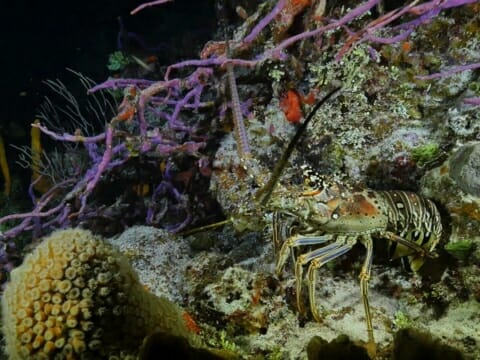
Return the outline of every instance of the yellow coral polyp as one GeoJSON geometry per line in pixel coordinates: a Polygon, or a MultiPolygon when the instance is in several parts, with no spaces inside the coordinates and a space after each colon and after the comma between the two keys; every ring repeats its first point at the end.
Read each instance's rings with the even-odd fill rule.
{"type": "Polygon", "coordinates": [[[62,305],[61,309],[63,314],[69,314],[69,310],[71,309],[72,305],[72,301],[70,300],[66,300],[62,305]]]}
{"type": "MultiPolygon", "coordinates": [[[[50,341],[47,341],[44,346],[43,349],[43,353],[47,355],[51,354],[55,349],[55,347],[56,347],[54,343],[50,341]]],[[[57,341],[59,341],[58,339],[57,341]]]]}
{"type": "Polygon", "coordinates": [[[29,345],[23,345],[25,346],[21,346],[20,349],[19,353],[21,354],[22,358],[28,358],[31,352],[31,346],[29,345]]]}
{"type": "Polygon", "coordinates": [[[38,288],[41,292],[45,293],[49,291],[51,286],[51,281],[46,279],[42,279],[38,284],[38,288]]]}
{"type": "Polygon", "coordinates": [[[41,310],[39,310],[39,311],[35,313],[34,318],[36,320],[37,324],[43,328],[45,326],[41,323],[47,318],[47,315],[41,310]]]}
{"type": "MultiPolygon", "coordinates": [[[[55,337],[55,335],[52,329],[50,328],[46,330],[44,336],[47,341],[53,340],[55,337]]],[[[48,328],[48,325],[47,326],[48,328]]]]}
{"type": "Polygon", "coordinates": [[[81,353],[85,351],[86,347],[86,345],[84,341],[80,339],[76,338],[75,337],[72,341],[72,345],[73,349],[76,353],[81,353]]]}
{"type": "Polygon", "coordinates": [[[44,332],[46,328],[42,323],[37,323],[33,328],[33,332],[38,335],[42,335],[44,332]]]}
{"type": "MultiPolygon", "coordinates": [[[[46,331],[51,331],[51,330],[52,327],[53,328],[54,327],[56,323],[55,319],[51,316],[50,316],[45,320],[45,324],[47,328],[51,328],[48,330],[46,331]]],[[[53,332],[52,333],[53,335],[53,332]]]]}
{"type": "Polygon", "coordinates": [[[28,291],[26,295],[32,300],[34,301],[39,299],[41,297],[41,293],[40,289],[36,288],[32,289],[33,290],[28,291]]]}
{"type": "Polygon", "coordinates": [[[102,344],[99,340],[93,340],[89,342],[88,347],[91,350],[97,350],[101,348],[102,344]]]}
{"type": "Polygon", "coordinates": [[[43,336],[39,335],[37,335],[34,340],[32,345],[33,349],[37,349],[41,347],[43,344],[45,340],[43,336]]]}
{"type": "Polygon", "coordinates": [[[21,321],[22,326],[26,328],[30,328],[33,327],[34,321],[35,320],[30,317],[29,317],[22,319],[22,323],[21,321]]]}
{"type": "MultiPolygon", "coordinates": [[[[17,314],[17,318],[20,319],[26,318],[28,315],[26,309],[20,309],[17,314]]],[[[31,311],[30,312],[31,314],[31,311]]]]}
{"type": "Polygon", "coordinates": [[[58,290],[63,294],[65,294],[69,292],[72,287],[72,285],[71,281],[67,278],[66,280],[61,281],[58,285],[58,290]]]}
{"type": "MultiPolygon", "coordinates": [[[[63,298],[62,294],[58,293],[56,293],[52,296],[51,301],[54,305],[53,306],[54,309],[58,307],[60,306],[58,305],[63,303],[63,298]]],[[[52,310],[53,312],[53,309],[52,310]]]]}
{"type": "Polygon", "coordinates": [[[79,268],[82,264],[80,260],[78,259],[72,259],[70,263],[71,267],[68,269],[72,269],[76,270],[76,268],[79,268]]]}
{"type": "Polygon", "coordinates": [[[81,329],[86,332],[87,331],[91,331],[94,327],[94,323],[90,321],[81,321],[81,329]]]}
{"type": "Polygon", "coordinates": [[[111,277],[112,277],[110,273],[99,273],[97,277],[98,283],[103,284],[101,285],[106,284],[110,281],[111,277]]]}
{"type": "Polygon", "coordinates": [[[78,288],[73,288],[68,292],[67,297],[68,299],[73,300],[80,298],[81,294],[81,290],[78,288]]]}
{"type": "Polygon", "coordinates": [[[43,303],[47,303],[51,301],[51,294],[49,293],[44,293],[41,298],[41,300],[43,303]]]}
{"type": "Polygon", "coordinates": [[[24,344],[27,344],[31,342],[33,335],[32,337],[32,332],[26,332],[22,334],[20,338],[20,342],[24,344]]]}
{"type": "Polygon", "coordinates": [[[86,290],[86,284],[84,278],[80,276],[70,280],[73,280],[73,283],[76,288],[83,288],[82,292],[86,290]]]}
{"type": "Polygon", "coordinates": [[[67,317],[66,323],[67,327],[72,328],[73,328],[77,327],[78,323],[78,322],[75,318],[71,317],[69,317],[68,319],[67,317]]]}
{"type": "Polygon", "coordinates": [[[27,281],[27,287],[32,288],[37,286],[38,280],[35,276],[36,275],[32,275],[27,281]]]}
{"type": "Polygon", "coordinates": [[[65,272],[65,277],[69,280],[75,280],[75,279],[77,276],[77,271],[75,267],[69,267],[65,272]]]}
{"type": "Polygon", "coordinates": [[[62,337],[62,338],[57,339],[54,344],[54,347],[59,349],[63,347],[65,344],[65,338],[62,337]]]}
{"type": "Polygon", "coordinates": [[[34,301],[33,304],[33,312],[36,313],[41,311],[42,309],[43,303],[40,301],[34,301]]]}
{"type": "Polygon", "coordinates": [[[51,315],[56,317],[57,316],[61,313],[61,306],[60,304],[56,304],[54,305],[53,306],[51,311],[51,315]]]}
{"type": "Polygon", "coordinates": [[[49,271],[49,275],[50,275],[52,279],[58,280],[62,278],[64,274],[63,275],[63,271],[62,267],[57,265],[49,271]]]}

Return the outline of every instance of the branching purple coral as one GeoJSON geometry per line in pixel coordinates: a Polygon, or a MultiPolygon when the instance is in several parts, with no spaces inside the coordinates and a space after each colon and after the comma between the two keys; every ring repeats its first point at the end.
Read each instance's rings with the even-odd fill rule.
{"type": "Polygon", "coordinates": [[[417,6],[415,1],[405,7],[393,11],[391,16],[383,16],[384,20],[380,23],[375,24],[375,26],[367,26],[365,33],[362,37],[362,41],[368,41],[373,43],[388,44],[396,43],[404,40],[419,26],[430,21],[439,14],[442,10],[447,9],[452,7],[456,7],[475,2],[477,0],[434,0],[417,6]],[[394,20],[405,14],[408,13],[418,16],[417,18],[393,27],[390,29],[393,31],[404,30],[399,34],[388,38],[384,37],[373,36],[373,31],[384,27],[389,24],[394,20]]]}
{"type": "MultiPolygon", "coordinates": [[[[85,146],[91,162],[91,166],[80,179],[70,179],[66,182],[56,185],[38,200],[34,200],[34,211],[22,214],[15,214],[1,218],[0,223],[13,220],[21,220],[20,224],[2,234],[2,238],[10,238],[23,231],[32,230],[37,233],[46,226],[56,228],[61,227],[72,219],[85,219],[86,214],[94,214],[92,210],[87,210],[89,196],[96,187],[102,177],[116,167],[121,165],[128,159],[131,151],[141,153],[157,153],[161,156],[168,156],[178,152],[197,156],[199,152],[206,144],[202,142],[189,141],[179,144],[171,140],[164,139],[160,130],[147,132],[148,126],[146,119],[143,127],[137,126],[141,133],[137,135],[140,141],[130,144],[128,151],[124,140],[117,133],[118,118],[114,118],[107,126],[105,132],[96,136],[86,137],[81,135],[63,134],[56,133],[39,124],[31,125],[39,128],[43,133],[61,142],[75,142],[85,146]],[[54,201],[60,188],[65,195],[58,201],[54,201]],[[72,208],[71,202],[81,205],[78,209],[72,208]],[[68,186],[75,184],[69,191],[65,191],[68,186]],[[47,222],[39,221],[46,218],[47,222]]],[[[182,108],[188,104],[192,107],[201,105],[200,96],[204,86],[202,81],[206,81],[211,73],[211,69],[203,70],[199,69],[186,81],[175,80],[165,83],[155,83],[142,81],[134,82],[139,86],[143,86],[144,90],[139,97],[139,101],[143,101],[144,107],[140,104],[139,109],[142,115],[151,96],[163,90],[168,94],[174,94],[179,96],[179,100],[176,100],[176,111],[169,117],[173,123],[179,115],[182,108]],[[178,90],[182,87],[192,88],[183,99],[178,90]]],[[[130,82],[116,81],[110,81],[91,90],[96,91],[109,86],[115,87],[130,86],[130,82]]]]}
{"type": "Polygon", "coordinates": [[[354,19],[361,16],[367,12],[372,8],[378,4],[379,0],[369,0],[364,4],[360,5],[352,10],[340,19],[331,21],[330,23],[326,25],[313,30],[303,32],[297,35],[292,36],[283,41],[272,49],[265,52],[264,57],[272,57],[276,59],[281,59],[283,55],[282,54],[285,49],[297,42],[308,38],[317,36],[329,30],[340,28],[354,19]]]}
{"type": "Polygon", "coordinates": [[[186,88],[190,89],[181,100],[176,101],[174,109],[171,115],[167,115],[167,119],[170,127],[176,130],[181,130],[187,132],[191,132],[191,129],[183,124],[179,119],[179,113],[189,105],[193,105],[193,108],[198,109],[201,95],[204,89],[204,85],[213,72],[213,70],[208,68],[198,68],[185,81],[186,88]],[[193,104],[190,103],[193,98],[193,104]]]}
{"type": "Polygon", "coordinates": [[[412,3],[402,8],[393,10],[377,19],[373,21],[358,32],[352,32],[347,26],[343,26],[349,34],[349,38],[342,49],[338,53],[335,60],[339,60],[349,48],[353,42],[359,43],[364,41],[368,41],[373,43],[390,44],[405,40],[411,33],[414,29],[414,26],[395,36],[388,38],[384,38],[372,35],[378,30],[391,23],[413,9],[412,3]]]}
{"type": "Polygon", "coordinates": [[[163,115],[170,129],[188,134],[193,132],[192,128],[182,124],[179,113],[186,108],[195,110],[202,105],[201,96],[212,72],[210,68],[197,68],[187,79],[177,79],[161,82],[127,79],[109,80],[92,88],[90,92],[111,88],[129,88],[133,85],[140,90],[136,102],[136,120],[137,124],[132,130],[137,132],[125,137],[125,132],[117,128],[124,119],[116,116],[107,124],[105,132],[94,136],[84,136],[79,134],[57,133],[40,124],[32,124],[45,134],[58,141],[83,144],[90,159],[90,166],[79,179],[69,179],[68,185],[75,185],[68,190],[65,182],[60,186],[56,185],[36,202],[31,185],[34,210],[28,213],[11,215],[0,219],[0,223],[11,220],[21,220],[20,224],[2,235],[9,237],[26,230],[34,230],[38,234],[45,226],[60,227],[66,222],[76,219],[81,220],[96,213],[89,208],[89,196],[97,187],[99,182],[116,167],[123,165],[132,154],[144,154],[154,158],[171,156],[176,153],[182,153],[193,156],[200,156],[200,150],[206,146],[206,142],[188,141],[179,142],[175,137],[169,139],[157,128],[152,128],[145,115],[149,106],[157,107],[162,103],[173,111],[163,115]],[[59,188],[64,195],[59,200],[53,201],[59,188]],[[150,104],[151,99],[155,99],[155,105],[150,104]],[[39,219],[47,219],[46,223],[39,219]]]}
{"type": "MultiPolygon", "coordinates": [[[[390,12],[373,21],[362,29],[356,32],[350,30],[347,26],[351,21],[360,17],[365,14],[378,4],[379,0],[370,0],[353,9],[341,18],[335,20],[331,19],[328,24],[313,30],[306,31],[288,38],[272,48],[265,51],[252,60],[230,59],[225,59],[224,63],[231,63],[238,66],[254,66],[258,63],[267,59],[285,60],[286,56],[284,50],[296,43],[305,39],[318,36],[328,31],[343,28],[347,31],[348,37],[343,46],[336,56],[337,62],[356,43],[367,41],[374,43],[387,44],[395,43],[406,39],[416,27],[428,21],[437,15],[444,9],[469,4],[475,2],[475,0],[435,0],[421,5],[415,6],[415,2],[402,8],[397,9],[390,12]],[[389,38],[375,36],[374,32],[390,24],[407,13],[410,13],[418,16],[418,18],[392,28],[393,31],[404,29],[404,31],[389,38]]],[[[259,22],[263,25],[258,29],[262,29],[274,18],[266,17],[259,22]]],[[[249,41],[244,41],[243,45],[251,43],[249,41]]],[[[214,58],[212,61],[216,62],[214,58]]]]}
{"type": "Polygon", "coordinates": [[[175,69],[179,69],[187,67],[200,67],[217,66],[223,64],[223,60],[218,58],[210,58],[208,59],[198,59],[181,61],[181,62],[173,64],[168,66],[166,71],[165,74],[165,81],[169,81],[171,71],[175,69]]]}
{"type": "Polygon", "coordinates": [[[8,215],[0,218],[0,224],[10,221],[17,220],[22,220],[19,224],[7,230],[0,234],[0,240],[5,241],[8,239],[14,238],[24,231],[38,230],[37,227],[46,228],[45,224],[39,224],[36,220],[55,216],[53,222],[58,227],[64,225],[64,222],[60,220],[59,216],[63,214],[68,207],[65,201],[61,201],[52,207],[46,209],[54,200],[57,193],[62,191],[69,186],[75,183],[76,179],[68,179],[51,187],[51,188],[36,201],[34,209],[31,212],[8,215]]]}

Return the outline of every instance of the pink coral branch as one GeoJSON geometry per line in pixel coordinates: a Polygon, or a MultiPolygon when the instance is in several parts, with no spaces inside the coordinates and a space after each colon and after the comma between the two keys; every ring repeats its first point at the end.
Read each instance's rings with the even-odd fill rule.
{"type": "Polygon", "coordinates": [[[135,9],[130,12],[131,15],[134,15],[145,8],[162,4],[172,1],[174,0],[155,0],[157,1],[148,2],[141,5],[135,8],[135,9]]]}
{"type": "Polygon", "coordinates": [[[39,123],[32,123],[31,126],[38,128],[45,134],[56,140],[61,141],[81,143],[96,143],[105,140],[105,132],[95,136],[87,137],[80,135],[74,135],[66,133],[61,135],[54,132],[43,126],[39,123]]]}

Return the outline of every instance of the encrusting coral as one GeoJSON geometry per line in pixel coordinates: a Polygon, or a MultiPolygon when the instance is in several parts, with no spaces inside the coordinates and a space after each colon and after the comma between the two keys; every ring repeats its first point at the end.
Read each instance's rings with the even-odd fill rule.
{"type": "Polygon", "coordinates": [[[87,230],[69,229],[55,232],[43,240],[33,252],[26,257],[22,265],[13,271],[2,298],[2,321],[7,353],[10,359],[136,359],[142,343],[149,334],[160,332],[184,338],[188,336],[181,310],[175,305],[146,291],[128,262],[116,249],[87,230]]]}

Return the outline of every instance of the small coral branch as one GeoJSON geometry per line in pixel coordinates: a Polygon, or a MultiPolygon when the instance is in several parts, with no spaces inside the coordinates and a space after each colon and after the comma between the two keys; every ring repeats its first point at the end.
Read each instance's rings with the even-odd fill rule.
{"type": "Polygon", "coordinates": [[[247,45],[251,44],[264,28],[269,25],[269,24],[284,8],[287,3],[287,0],[280,0],[266,16],[258,22],[258,23],[252,30],[243,40],[243,45],[247,45]]]}
{"type": "Polygon", "coordinates": [[[453,75],[457,73],[480,68],[480,63],[473,63],[475,64],[471,64],[455,66],[447,70],[441,72],[428,75],[422,75],[416,76],[417,79],[424,80],[428,80],[442,78],[447,77],[453,75]]]}
{"type": "MultiPolygon", "coordinates": [[[[416,76],[417,79],[422,80],[429,80],[442,78],[451,76],[457,73],[471,70],[480,69],[480,63],[472,63],[474,64],[459,65],[451,68],[447,70],[441,72],[428,75],[424,75],[416,76]]],[[[471,97],[463,99],[463,103],[471,105],[480,105],[480,97],[471,97]]]]}
{"type": "Polygon", "coordinates": [[[130,12],[131,15],[134,15],[140,11],[148,7],[159,5],[169,2],[174,1],[172,0],[155,0],[157,1],[148,2],[140,5],[130,12]]]}

